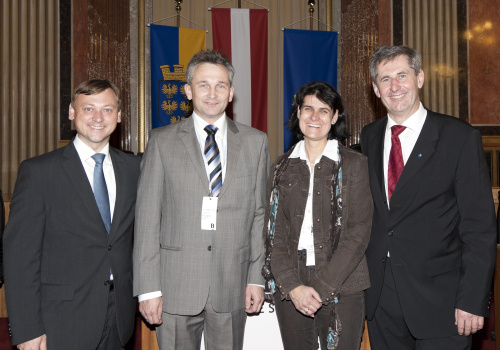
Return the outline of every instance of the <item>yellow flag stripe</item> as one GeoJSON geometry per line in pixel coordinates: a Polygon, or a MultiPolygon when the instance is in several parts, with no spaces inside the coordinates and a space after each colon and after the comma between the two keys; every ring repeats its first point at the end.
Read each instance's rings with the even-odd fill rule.
{"type": "Polygon", "coordinates": [[[206,32],[203,30],[192,29],[186,28],[179,28],[179,64],[184,66],[184,72],[186,68],[188,63],[192,56],[202,50],[206,50],[206,32]]]}

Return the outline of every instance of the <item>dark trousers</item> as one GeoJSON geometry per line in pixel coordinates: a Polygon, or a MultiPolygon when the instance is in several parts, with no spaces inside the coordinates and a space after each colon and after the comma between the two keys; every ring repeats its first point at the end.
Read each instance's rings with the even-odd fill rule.
{"type": "Polygon", "coordinates": [[[120,350],[124,349],[121,344],[119,337],[117,322],[116,301],[114,289],[114,285],[112,282],[110,285],[110,290],[108,298],[108,304],[105,322],[102,336],[98,346],[97,346],[96,350],[120,350]]]}
{"type": "MultiPolygon", "coordinates": [[[[281,300],[279,292],[275,296],[276,311],[282,339],[285,350],[301,350],[318,349],[318,336],[322,350],[327,350],[326,340],[328,332],[330,317],[330,313],[332,305],[323,305],[316,313],[314,318],[304,315],[297,310],[291,300],[281,300]]],[[[364,292],[362,291],[356,293],[344,295],[342,294],[336,307],[342,325],[342,329],[337,350],[359,350],[364,328],[365,314],[365,307],[364,292]]],[[[304,285],[308,285],[313,277],[314,273],[315,267],[306,267],[305,264],[299,268],[299,276],[304,285]]]]}
{"type": "Polygon", "coordinates": [[[449,349],[458,350],[466,350],[471,348],[471,336],[462,336],[458,334],[449,337],[425,339],[416,339],[411,333],[406,324],[399,300],[392,272],[390,257],[386,263],[383,287],[379,302],[376,310],[373,319],[368,321],[368,327],[370,342],[372,350],[445,350],[449,349]]]}

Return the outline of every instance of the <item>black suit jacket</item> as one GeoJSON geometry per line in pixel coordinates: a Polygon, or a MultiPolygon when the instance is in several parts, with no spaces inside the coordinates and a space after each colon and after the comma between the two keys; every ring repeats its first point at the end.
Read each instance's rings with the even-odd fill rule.
{"type": "Polygon", "coordinates": [[[372,286],[366,293],[367,316],[370,320],[374,315],[383,285],[384,270],[388,250],[402,310],[411,333],[418,338],[440,337],[457,334],[454,316],[455,307],[476,315],[488,316],[488,302],[496,256],[495,217],[490,181],[484,155],[480,133],[468,124],[456,118],[428,111],[425,123],[393,193],[389,210],[387,204],[383,171],[383,150],[387,116],[365,127],[361,135],[363,153],[368,156],[370,184],[375,206],[371,238],[366,254],[368,262],[372,286]]]}
{"type": "Polygon", "coordinates": [[[0,189],[0,289],[3,285],[4,281],[3,256],[3,251],[2,242],[3,232],[5,224],[5,211],[4,202],[2,194],[2,192],[0,189]]]}
{"type": "Polygon", "coordinates": [[[102,334],[108,302],[110,267],[113,272],[116,300],[118,325],[121,343],[125,344],[132,335],[136,302],[132,294],[132,239],[137,185],[140,161],[138,157],[110,148],[116,182],[116,201],[110,234],[108,235],[99,213],[89,181],[74,145],[71,143],[65,147],[25,161],[21,164],[11,204],[10,216],[4,235],[4,253],[6,298],[13,343],[18,344],[47,333],[48,349],[95,349],[102,334]]]}

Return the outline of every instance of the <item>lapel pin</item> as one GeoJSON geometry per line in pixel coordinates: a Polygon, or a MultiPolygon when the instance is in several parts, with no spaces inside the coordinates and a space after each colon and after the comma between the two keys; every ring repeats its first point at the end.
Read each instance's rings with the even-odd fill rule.
{"type": "Polygon", "coordinates": [[[422,154],[420,152],[418,155],[418,158],[421,158],[422,156],[422,154]]]}

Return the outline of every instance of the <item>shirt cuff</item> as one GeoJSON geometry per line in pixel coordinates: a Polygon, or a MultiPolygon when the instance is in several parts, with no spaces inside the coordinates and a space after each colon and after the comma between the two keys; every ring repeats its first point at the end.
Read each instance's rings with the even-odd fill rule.
{"type": "Polygon", "coordinates": [[[154,292],[153,292],[142,294],[138,296],[138,301],[140,302],[148,300],[159,297],[163,296],[161,291],[156,291],[154,292]]]}
{"type": "Polygon", "coordinates": [[[246,284],[249,285],[258,286],[263,288],[264,290],[265,286],[264,285],[256,284],[246,284]]]}

